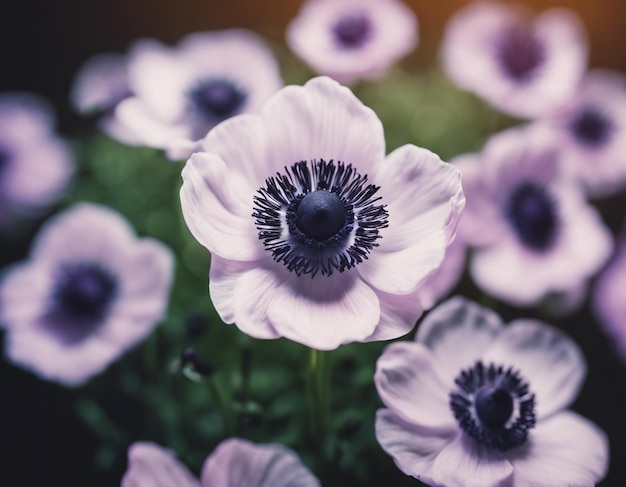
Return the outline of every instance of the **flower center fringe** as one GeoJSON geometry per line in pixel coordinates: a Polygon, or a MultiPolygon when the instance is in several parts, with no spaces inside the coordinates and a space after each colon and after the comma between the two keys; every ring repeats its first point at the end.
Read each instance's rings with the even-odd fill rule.
{"type": "Polygon", "coordinates": [[[226,79],[216,78],[211,78],[200,81],[189,93],[193,107],[197,111],[210,121],[220,121],[230,117],[239,112],[246,98],[246,94],[231,81],[226,79]]]}
{"type": "Polygon", "coordinates": [[[61,270],[54,292],[54,296],[58,311],[69,321],[85,324],[91,324],[102,320],[114,298],[117,290],[117,282],[111,274],[95,263],[79,263],[66,266],[61,270]]]}
{"type": "Polygon", "coordinates": [[[496,54],[497,60],[502,69],[510,78],[519,83],[523,83],[529,81],[540,66],[545,60],[545,47],[535,35],[529,27],[524,25],[514,25],[508,27],[506,31],[502,32],[496,41],[496,54]]]}
{"type": "Polygon", "coordinates": [[[595,148],[606,143],[613,130],[613,125],[612,120],[603,113],[597,109],[592,107],[588,107],[581,110],[571,125],[571,129],[575,137],[584,145],[595,148]]]}
{"type": "Polygon", "coordinates": [[[528,430],[535,426],[535,396],[529,392],[528,385],[512,367],[506,368],[492,364],[486,367],[480,360],[473,367],[462,371],[454,380],[458,388],[450,394],[450,406],[459,425],[467,435],[491,449],[505,451],[524,444],[528,435],[528,430]]]}
{"type": "Polygon", "coordinates": [[[555,203],[544,187],[532,182],[522,182],[511,193],[506,210],[508,219],[515,230],[520,241],[534,251],[545,251],[549,249],[556,238],[559,220],[555,203]]]}
{"type": "Polygon", "coordinates": [[[379,230],[388,226],[388,214],[384,205],[375,204],[382,198],[374,196],[379,188],[367,183],[367,176],[361,176],[353,167],[342,162],[320,160],[314,161],[299,161],[275,176],[267,178],[265,186],[260,188],[255,196],[253,217],[261,239],[266,249],[271,252],[274,260],[283,264],[298,275],[309,274],[313,277],[318,274],[331,275],[336,271],[342,272],[355,266],[367,258],[370,251],[378,245],[379,230]]]}
{"type": "Polygon", "coordinates": [[[370,39],[372,32],[372,25],[370,19],[365,14],[354,14],[342,18],[334,25],[332,31],[339,46],[345,49],[355,49],[364,45],[370,39]]]}

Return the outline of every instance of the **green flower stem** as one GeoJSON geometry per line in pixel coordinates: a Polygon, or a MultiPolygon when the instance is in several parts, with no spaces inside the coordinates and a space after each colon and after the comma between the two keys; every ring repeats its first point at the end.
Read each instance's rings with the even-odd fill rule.
{"type": "Polygon", "coordinates": [[[225,431],[227,437],[231,437],[235,435],[235,427],[233,417],[229,408],[228,408],[223,396],[217,383],[214,375],[210,375],[207,379],[208,386],[215,403],[221,415],[225,431]]]}
{"type": "Polygon", "coordinates": [[[310,348],[309,376],[308,387],[310,406],[310,424],[313,437],[319,440],[325,438],[327,432],[330,400],[330,373],[331,367],[330,353],[310,348]]]}

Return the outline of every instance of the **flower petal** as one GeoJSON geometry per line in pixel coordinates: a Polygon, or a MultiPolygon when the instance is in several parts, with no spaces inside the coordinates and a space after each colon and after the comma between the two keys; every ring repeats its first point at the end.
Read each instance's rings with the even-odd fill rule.
{"type": "Polygon", "coordinates": [[[193,477],[189,470],[178,461],[172,451],[150,442],[135,442],[128,449],[128,468],[121,481],[121,487],[200,487],[199,481],[193,477]]]}
{"type": "Polygon", "coordinates": [[[432,473],[433,479],[436,483],[446,487],[500,487],[508,484],[513,473],[513,466],[501,453],[492,451],[478,444],[472,439],[463,434],[458,434],[455,439],[446,446],[436,458],[432,467],[432,473]]]}
{"type": "Polygon", "coordinates": [[[182,172],[184,182],[180,192],[182,213],[188,227],[195,238],[213,254],[234,260],[247,261],[257,260],[265,254],[263,246],[259,240],[252,216],[253,192],[234,172],[229,171],[225,162],[215,154],[197,153],[190,158],[182,172]]]}
{"type": "Polygon", "coordinates": [[[385,141],[382,124],[374,111],[364,105],[349,89],[326,77],[318,77],[309,81],[303,86],[288,86],[279,91],[263,108],[262,115],[265,122],[268,136],[268,176],[299,161],[318,159],[341,161],[346,164],[352,164],[361,175],[366,175],[372,172],[376,164],[380,164],[385,156],[385,141]]]}
{"type": "Polygon", "coordinates": [[[246,440],[231,438],[222,442],[206,460],[202,470],[202,487],[320,487],[319,481],[311,473],[292,450],[278,444],[256,445],[246,440]]]}
{"type": "Polygon", "coordinates": [[[450,387],[454,384],[454,380],[462,370],[474,364],[488,348],[503,328],[502,320],[492,311],[462,297],[456,296],[444,302],[430,312],[419,326],[415,339],[430,349],[442,378],[450,387]]]}
{"type": "Polygon", "coordinates": [[[437,455],[454,436],[447,434],[440,434],[431,430],[423,429],[403,420],[390,409],[378,409],[376,416],[375,431],[377,440],[386,453],[393,457],[394,463],[405,475],[410,475],[427,484],[432,485],[432,466],[437,455]]]}
{"type": "Polygon", "coordinates": [[[272,272],[262,268],[258,262],[242,262],[226,260],[214,255],[211,261],[209,287],[210,295],[216,310],[225,323],[235,323],[242,331],[256,338],[267,339],[276,338],[280,336],[271,326],[267,313],[269,304],[276,294],[276,289],[281,283],[280,278],[272,272]]]}
{"type": "Polygon", "coordinates": [[[388,345],[378,360],[374,380],[379,394],[384,404],[406,421],[430,430],[438,430],[444,432],[451,432],[458,428],[457,424],[450,408],[448,399],[449,389],[438,374],[435,361],[427,348],[421,344],[413,342],[401,341],[388,345]]]}
{"type": "Polygon", "coordinates": [[[465,203],[461,185],[460,172],[454,167],[444,163],[432,152],[407,144],[390,154],[385,162],[378,167],[372,178],[380,187],[380,191],[389,213],[389,228],[382,230],[380,245],[369,260],[359,265],[359,272],[372,286],[389,293],[405,294],[412,291],[443,262],[446,248],[454,234],[459,215],[465,203]]]}
{"type": "Polygon", "coordinates": [[[310,347],[322,350],[330,350],[349,342],[363,340],[372,334],[380,319],[380,308],[378,299],[372,289],[353,273],[336,273],[331,276],[299,277],[292,273],[276,290],[276,295],[269,304],[268,315],[272,325],[281,335],[310,347]]]}
{"type": "Polygon", "coordinates": [[[529,384],[529,388],[536,396],[536,412],[539,420],[571,404],[577,395],[586,373],[586,363],[582,352],[573,340],[557,329],[538,321],[521,319],[513,322],[502,331],[493,344],[485,353],[483,358],[486,363],[490,362],[507,367],[512,366],[519,370],[520,374],[529,384]]]}
{"type": "Polygon", "coordinates": [[[404,295],[390,294],[374,289],[380,303],[380,321],[373,334],[366,338],[365,342],[394,339],[407,334],[414,328],[417,320],[421,315],[423,311],[419,289],[408,295],[404,295]]]}
{"type": "Polygon", "coordinates": [[[592,486],[599,482],[607,473],[609,458],[609,446],[606,434],[593,423],[572,412],[566,411],[541,422],[531,431],[527,443],[522,447],[507,454],[514,467],[515,487],[534,487],[540,485],[592,486]]]}

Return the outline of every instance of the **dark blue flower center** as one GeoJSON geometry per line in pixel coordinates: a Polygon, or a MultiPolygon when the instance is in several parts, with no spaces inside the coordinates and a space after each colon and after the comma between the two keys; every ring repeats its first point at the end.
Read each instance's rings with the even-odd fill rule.
{"type": "Polygon", "coordinates": [[[64,316],[68,321],[90,324],[101,321],[104,317],[114,298],[117,290],[117,281],[110,273],[95,263],[80,263],[65,266],[58,277],[54,295],[57,306],[56,311],[64,316]]]}
{"type": "Polygon", "coordinates": [[[238,113],[242,107],[246,99],[246,95],[236,84],[229,80],[218,78],[204,79],[195,87],[191,91],[189,96],[195,109],[211,122],[217,122],[230,117],[238,113]]]}
{"type": "Polygon", "coordinates": [[[513,368],[493,365],[486,366],[479,360],[473,367],[462,371],[455,379],[457,389],[450,393],[450,406],[459,425],[466,434],[491,449],[503,451],[522,445],[526,441],[529,429],[533,428],[536,422],[534,394],[530,394],[528,385],[513,368]]]}
{"type": "Polygon", "coordinates": [[[326,190],[319,190],[308,193],[304,196],[299,203],[296,212],[295,222],[297,226],[303,233],[309,237],[319,241],[323,241],[336,234],[342,229],[346,221],[346,209],[344,204],[340,197],[335,193],[330,192],[326,190]]]}
{"type": "Polygon", "coordinates": [[[372,33],[372,25],[369,17],[363,14],[354,14],[342,18],[334,25],[332,29],[336,42],[341,48],[350,49],[358,48],[364,45],[369,39],[372,33]]]}
{"type": "Polygon", "coordinates": [[[9,150],[0,146],[0,172],[9,164],[11,157],[9,150]]]}
{"type": "Polygon", "coordinates": [[[367,183],[367,177],[359,174],[349,165],[339,162],[319,160],[310,162],[300,161],[285,169],[284,173],[267,179],[265,187],[260,188],[254,198],[254,211],[252,215],[266,250],[271,251],[274,260],[283,264],[298,275],[309,274],[313,277],[318,274],[330,275],[337,271],[342,272],[355,266],[367,258],[370,251],[378,245],[379,230],[388,226],[388,214],[383,205],[375,204],[381,199],[375,195],[379,188],[367,183]]]}
{"type": "Polygon", "coordinates": [[[521,242],[532,250],[539,251],[544,251],[550,248],[556,238],[559,222],[556,205],[545,188],[535,182],[523,182],[513,189],[510,195],[506,212],[509,221],[521,242]]]}
{"type": "Polygon", "coordinates": [[[528,25],[516,24],[508,28],[500,34],[496,41],[496,55],[498,63],[506,75],[518,83],[522,83],[530,80],[537,70],[545,61],[545,45],[538,39],[528,25]]]}
{"type": "Polygon", "coordinates": [[[577,115],[574,119],[570,127],[573,134],[582,144],[594,148],[602,145],[607,142],[614,128],[612,120],[599,110],[593,107],[584,107],[577,115]]]}

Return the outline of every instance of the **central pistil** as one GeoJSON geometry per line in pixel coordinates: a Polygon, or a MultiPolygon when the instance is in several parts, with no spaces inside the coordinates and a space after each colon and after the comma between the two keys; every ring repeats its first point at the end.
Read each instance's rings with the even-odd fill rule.
{"type": "Polygon", "coordinates": [[[300,202],[296,211],[296,224],[301,231],[309,237],[319,241],[324,241],[336,234],[342,229],[346,222],[346,209],[344,204],[340,197],[336,194],[325,190],[318,190],[305,195],[300,202]]]}

